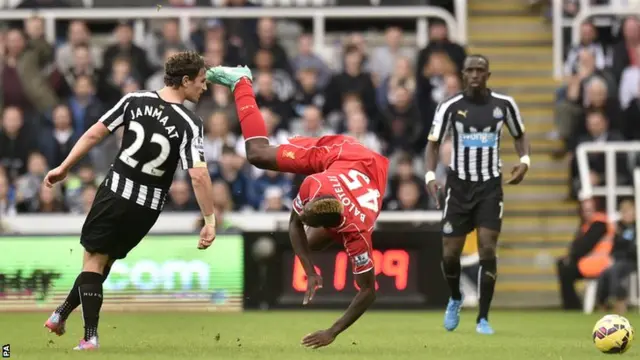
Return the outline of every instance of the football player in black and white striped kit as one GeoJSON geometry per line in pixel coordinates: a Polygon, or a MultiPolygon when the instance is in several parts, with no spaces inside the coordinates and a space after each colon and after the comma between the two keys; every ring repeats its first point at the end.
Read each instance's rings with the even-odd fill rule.
{"type": "Polygon", "coordinates": [[[449,166],[444,197],[442,225],[443,241],[443,271],[451,291],[451,296],[445,313],[444,326],[448,331],[453,331],[459,324],[459,312],[463,302],[460,286],[460,256],[468,233],[477,228],[480,261],[479,284],[479,313],[476,320],[476,332],[483,334],[493,334],[493,330],[488,321],[488,314],[495,286],[497,272],[496,247],[501,228],[503,211],[503,197],[501,163],[499,152],[502,131],[505,126],[515,139],[515,147],[520,157],[520,163],[513,168],[509,184],[517,184],[522,181],[530,165],[529,146],[521,116],[514,98],[494,92],[487,88],[487,81],[490,75],[488,59],[481,55],[473,55],[466,58],[463,69],[464,91],[440,103],[436,111],[428,140],[426,159],[427,169],[425,180],[429,192],[436,200],[440,209],[440,201],[434,172],[437,164],[439,146],[450,129],[452,140],[452,154],[449,166]]]}
{"type": "Polygon", "coordinates": [[[183,105],[185,99],[196,103],[206,89],[205,64],[201,56],[194,52],[181,52],[171,57],[165,64],[165,87],[158,91],[141,91],[127,94],[81,137],[62,164],[48,173],[44,181],[46,186],[50,187],[64,179],[71,168],[104,138],[120,127],[124,130],[121,148],[109,172],[99,188],[81,232],[81,243],[85,249],[83,257],[83,268],[65,302],[58,307],[45,323],[45,327],[58,335],[64,334],[66,319],[77,306],[81,305],[84,321],[85,335],[75,350],[90,350],[98,347],[98,321],[102,300],[102,284],[115,260],[122,259],[143,239],[158,219],[179,162],[190,174],[195,194],[205,220],[205,224],[200,234],[199,249],[208,249],[215,237],[215,222],[212,195],[212,186],[203,151],[203,121],[183,105]]]}

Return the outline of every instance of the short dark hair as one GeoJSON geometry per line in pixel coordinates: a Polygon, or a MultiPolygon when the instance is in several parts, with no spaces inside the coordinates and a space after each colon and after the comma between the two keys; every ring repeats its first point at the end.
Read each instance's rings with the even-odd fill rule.
{"type": "Polygon", "coordinates": [[[192,51],[184,51],[176,54],[170,57],[165,64],[165,71],[164,82],[166,86],[177,88],[181,86],[183,77],[187,76],[190,80],[194,80],[198,75],[201,69],[205,68],[204,58],[197,53],[192,51]]]}
{"type": "Polygon", "coordinates": [[[481,54],[472,54],[467,57],[468,58],[477,58],[481,59],[485,61],[487,65],[487,68],[489,68],[489,59],[485,56],[481,54]]]}

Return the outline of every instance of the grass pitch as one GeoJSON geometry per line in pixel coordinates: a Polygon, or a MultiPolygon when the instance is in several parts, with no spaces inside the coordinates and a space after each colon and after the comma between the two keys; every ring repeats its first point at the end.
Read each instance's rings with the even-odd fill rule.
{"type": "MultiPolygon", "coordinates": [[[[582,360],[603,358],[607,356],[598,352],[590,341],[591,332],[596,320],[604,314],[584,315],[577,313],[526,311],[505,311],[492,313],[491,321],[496,333],[493,337],[475,334],[475,311],[463,311],[461,324],[455,332],[449,333],[442,328],[442,312],[371,312],[366,314],[350,329],[341,335],[328,347],[316,350],[305,349],[298,344],[305,334],[330,326],[340,313],[307,310],[291,312],[206,313],[105,313],[101,315],[100,328],[101,349],[91,353],[71,351],[83,333],[80,312],[74,312],[67,324],[67,333],[62,338],[49,334],[42,326],[48,314],[0,313],[0,344],[11,344],[11,358],[22,359],[154,359],[222,359],[237,360],[364,359],[368,360],[399,359],[494,360],[498,358],[513,360],[570,359],[582,360]]],[[[632,358],[640,357],[640,344],[635,344],[623,357],[632,358]]],[[[634,313],[626,315],[637,330],[640,325],[640,316],[634,313]]]]}

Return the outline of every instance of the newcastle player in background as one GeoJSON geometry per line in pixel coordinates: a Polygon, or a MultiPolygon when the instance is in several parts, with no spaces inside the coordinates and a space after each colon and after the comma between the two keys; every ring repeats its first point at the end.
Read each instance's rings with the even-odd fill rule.
{"type": "Polygon", "coordinates": [[[459,312],[463,301],[460,289],[460,258],[467,234],[477,228],[480,261],[479,282],[479,312],[476,322],[476,332],[491,335],[493,331],[487,319],[496,281],[496,246],[501,228],[503,211],[503,197],[501,167],[499,152],[502,129],[505,125],[515,140],[515,147],[520,157],[520,163],[513,168],[508,184],[517,184],[521,182],[530,166],[529,147],[520,113],[513,98],[491,91],[486,84],[490,75],[489,62],[485,56],[473,55],[465,59],[463,73],[465,88],[462,92],[440,103],[436,111],[427,146],[427,171],[425,178],[429,193],[436,199],[439,208],[443,210],[442,226],[443,240],[443,271],[451,291],[451,296],[445,313],[444,326],[448,331],[453,331],[459,324],[459,312]],[[441,206],[434,172],[438,157],[438,150],[449,129],[452,136],[452,154],[449,166],[443,206],[441,206]]]}
{"type": "Polygon", "coordinates": [[[65,333],[65,322],[70,313],[78,306],[82,306],[85,333],[76,350],[90,350],[98,348],[98,321],[103,299],[102,284],[115,260],[122,259],[136,246],[154,225],[162,209],[178,163],[190,173],[195,194],[205,220],[205,224],[200,234],[199,249],[207,249],[215,238],[215,223],[212,199],[212,186],[203,153],[203,121],[183,105],[185,99],[196,103],[206,89],[205,64],[201,56],[193,52],[182,52],[171,57],[165,64],[165,87],[158,91],[143,91],[127,94],[81,137],[62,164],[48,173],[44,181],[48,187],[65,179],[68,171],[96,145],[104,138],[120,127],[124,129],[121,149],[99,189],[81,232],[81,243],[85,249],[83,256],[83,268],[64,303],[59,306],[45,323],[45,327],[60,336],[65,333]]]}

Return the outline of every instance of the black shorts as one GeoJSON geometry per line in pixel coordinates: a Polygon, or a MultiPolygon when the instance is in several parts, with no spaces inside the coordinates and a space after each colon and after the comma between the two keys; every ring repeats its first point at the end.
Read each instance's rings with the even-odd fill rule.
{"type": "Polygon", "coordinates": [[[107,254],[112,259],[123,259],[147,234],[159,217],[160,211],[155,210],[141,206],[132,201],[123,198],[115,194],[103,183],[98,190],[91,208],[83,226],[81,236],[81,243],[86,250],[91,253],[107,254]]]}
{"type": "Polygon", "coordinates": [[[475,182],[459,179],[455,173],[450,172],[447,177],[443,210],[442,231],[445,236],[464,236],[477,228],[482,227],[497,231],[501,231],[503,208],[503,193],[501,177],[482,182],[475,182]]]}

